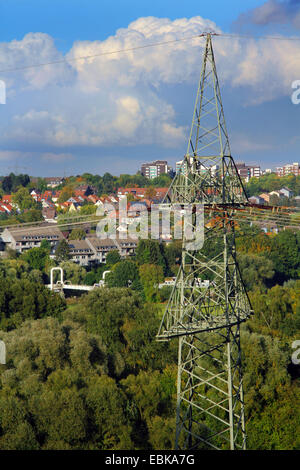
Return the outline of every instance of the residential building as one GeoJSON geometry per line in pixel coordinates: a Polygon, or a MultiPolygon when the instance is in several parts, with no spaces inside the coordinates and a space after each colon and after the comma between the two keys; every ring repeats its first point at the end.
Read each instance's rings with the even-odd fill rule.
{"type": "Polygon", "coordinates": [[[74,262],[81,265],[82,266],[88,266],[93,261],[94,261],[95,254],[96,254],[93,246],[92,246],[88,243],[87,239],[82,239],[84,240],[72,240],[68,241],[69,249],[69,253],[72,260],[74,262]]]}
{"type": "Polygon", "coordinates": [[[65,178],[63,177],[46,177],[44,178],[46,182],[48,187],[50,187],[54,188],[62,184],[65,180],[65,178]]]}
{"type": "Polygon", "coordinates": [[[249,199],[248,199],[250,203],[259,205],[263,205],[265,202],[266,201],[262,198],[258,196],[251,196],[253,197],[249,197],[249,199]]]}
{"type": "MultiPolygon", "coordinates": [[[[109,252],[113,250],[118,250],[122,259],[123,258],[134,255],[138,244],[138,240],[130,237],[113,239],[106,238],[102,239],[92,235],[88,235],[85,239],[79,240],[69,240],[68,242],[70,253],[70,257],[72,261],[83,266],[88,266],[92,264],[106,263],[106,257],[109,252]]],[[[7,247],[15,250],[20,253],[30,249],[40,247],[43,240],[49,241],[52,248],[51,252],[51,256],[55,256],[55,252],[58,242],[65,238],[62,232],[56,227],[48,224],[23,228],[6,228],[0,237],[0,247],[3,251],[7,247]]]]}
{"type": "Polygon", "coordinates": [[[183,173],[181,174],[185,174],[187,170],[187,164],[183,162],[185,161],[183,160],[181,160],[176,162],[176,168],[175,166],[176,172],[176,174],[183,173]]]}
{"type": "Polygon", "coordinates": [[[288,198],[291,198],[293,196],[293,192],[288,188],[284,187],[280,190],[280,193],[284,196],[288,198]]]}
{"type": "Polygon", "coordinates": [[[258,196],[262,199],[267,203],[271,202],[270,201],[270,194],[268,193],[263,193],[258,196]]]}
{"type": "Polygon", "coordinates": [[[277,196],[279,198],[284,197],[282,193],[281,194],[280,190],[276,191],[273,191],[269,193],[269,196],[277,196]]]}
{"type": "Polygon", "coordinates": [[[68,242],[70,250],[70,254],[72,261],[82,266],[86,266],[94,264],[96,265],[100,263],[106,264],[106,257],[109,252],[113,250],[118,250],[121,257],[122,258],[134,255],[138,242],[139,241],[129,237],[122,239],[116,239],[116,240],[107,238],[103,239],[93,236],[89,236],[82,240],[71,240],[68,242]]]}
{"type": "Polygon", "coordinates": [[[43,226],[35,226],[24,228],[6,228],[1,235],[2,242],[8,247],[15,250],[20,253],[32,248],[40,247],[43,240],[49,241],[51,246],[54,250],[58,242],[64,238],[60,230],[56,227],[52,225],[46,224],[43,226]]]}
{"type": "Polygon", "coordinates": [[[156,178],[162,174],[169,174],[172,170],[167,161],[159,160],[157,160],[150,163],[143,163],[141,166],[141,174],[147,178],[150,179],[156,178]]]}
{"type": "Polygon", "coordinates": [[[42,210],[42,215],[44,218],[46,222],[51,221],[53,222],[56,217],[56,211],[55,207],[44,207],[42,210]]]}
{"type": "Polygon", "coordinates": [[[261,166],[255,166],[247,165],[243,162],[236,164],[236,168],[242,180],[243,178],[246,182],[250,181],[248,180],[253,177],[258,178],[262,175],[262,171],[260,167],[261,166]]]}
{"type": "Polygon", "coordinates": [[[300,167],[298,162],[294,162],[293,164],[287,164],[281,167],[277,167],[276,170],[276,175],[280,177],[285,176],[290,174],[294,174],[295,176],[299,176],[300,174],[300,167]]]}
{"type": "MultiPolygon", "coordinates": [[[[139,199],[141,198],[144,199],[148,188],[119,188],[118,191],[118,195],[119,197],[126,196],[130,194],[139,199]]],[[[154,187],[155,191],[154,199],[157,200],[162,200],[166,194],[168,190],[168,188],[158,188],[154,187]]]]}

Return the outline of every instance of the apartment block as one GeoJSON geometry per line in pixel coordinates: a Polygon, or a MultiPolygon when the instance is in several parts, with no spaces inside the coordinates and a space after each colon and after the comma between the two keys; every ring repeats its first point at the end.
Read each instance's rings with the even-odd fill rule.
{"type": "Polygon", "coordinates": [[[186,168],[187,164],[183,162],[183,160],[176,162],[176,166],[175,168],[176,174],[180,173],[185,174],[186,172],[186,168]]]}
{"type": "Polygon", "coordinates": [[[171,167],[169,166],[167,161],[159,160],[157,160],[150,163],[143,163],[141,166],[141,174],[147,178],[150,179],[156,178],[162,174],[169,174],[171,171],[171,167]]]}
{"type": "Polygon", "coordinates": [[[295,162],[291,164],[287,164],[281,167],[277,167],[276,170],[276,175],[280,177],[288,175],[293,174],[296,176],[299,176],[300,174],[300,166],[298,162],[295,162]]]}
{"type": "Polygon", "coordinates": [[[109,252],[113,250],[117,250],[122,258],[134,255],[137,247],[138,240],[129,237],[124,239],[108,239],[110,238],[101,239],[97,237],[88,237],[83,240],[72,240],[68,242],[72,261],[83,266],[96,265],[100,263],[106,264],[106,257],[109,252]]]}
{"type": "Polygon", "coordinates": [[[6,228],[3,232],[1,236],[2,242],[7,246],[12,249],[16,250],[17,252],[22,253],[28,249],[40,247],[43,240],[47,240],[50,244],[53,249],[54,249],[58,242],[64,238],[61,231],[56,227],[49,225],[43,226],[38,226],[27,228],[18,228],[14,229],[6,228]]]}
{"type": "Polygon", "coordinates": [[[257,166],[247,165],[243,162],[239,163],[237,163],[236,166],[238,172],[241,178],[247,182],[249,181],[249,179],[253,177],[258,178],[262,175],[262,171],[260,166],[257,166]]]}

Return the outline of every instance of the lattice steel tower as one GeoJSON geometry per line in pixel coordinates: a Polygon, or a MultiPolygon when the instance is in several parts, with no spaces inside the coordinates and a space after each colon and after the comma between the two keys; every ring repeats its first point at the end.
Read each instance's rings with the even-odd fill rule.
{"type": "MultiPolygon", "coordinates": [[[[179,339],[177,391],[176,449],[246,449],[246,442],[243,393],[241,367],[240,326],[253,312],[237,265],[235,243],[235,211],[247,204],[247,198],[230,150],[212,44],[212,33],[205,33],[206,41],[203,63],[187,151],[182,164],[169,189],[165,202],[171,205],[204,205],[204,247],[199,251],[192,251],[183,235],[182,262],[157,335],[157,340],[179,339]]],[[[197,225],[195,216],[192,224],[197,225]]]]}

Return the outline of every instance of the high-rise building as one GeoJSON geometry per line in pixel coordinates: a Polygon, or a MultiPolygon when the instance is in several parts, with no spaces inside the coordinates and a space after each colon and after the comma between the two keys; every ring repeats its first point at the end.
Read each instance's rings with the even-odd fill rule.
{"type": "Polygon", "coordinates": [[[244,163],[238,163],[236,164],[237,170],[241,178],[248,182],[250,178],[254,177],[258,178],[262,175],[262,171],[260,167],[261,166],[255,166],[247,165],[243,162],[244,163]]]}
{"type": "Polygon", "coordinates": [[[180,173],[185,174],[186,170],[186,162],[185,164],[183,160],[179,160],[181,161],[176,162],[176,168],[175,166],[176,172],[176,174],[180,173]]]}
{"type": "Polygon", "coordinates": [[[296,162],[292,164],[287,164],[281,167],[277,167],[276,170],[277,176],[281,177],[284,176],[291,174],[295,174],[293,175],[298,176],[300,175],[300,167],[298,162],[296,162]]]}
{"type": "Polygon", "coordinates": [[[158,160],[148,163],[143,163],[141,166],[141,174],[147,178],[150,179],[156,178],[162,174],[169,174],[171,171],[171,167],[169,166],[167,161],[165,161],[158,160]]]}

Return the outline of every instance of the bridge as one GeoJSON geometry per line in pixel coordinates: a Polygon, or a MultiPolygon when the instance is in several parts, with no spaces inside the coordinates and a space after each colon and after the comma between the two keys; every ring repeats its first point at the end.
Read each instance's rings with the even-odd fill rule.
{"type": "Polygon", "coordinates": [[[64,275],[62,267],[55,267],[51,269],[50,276],[50,284],[47,284],[46,287],[55,292],[62,292],[66,290],[73,291],[90,291],[100,287],[105,287],[105,276],[109,271],[105,271],[103,274],[103,279],[97,283],[91,286],[87,285],[81,285],[73,284],[69,281],[64,281],[64,275]],[[54,284],[54,272],[57,271],[60,273],[60,279],[54,284]]]}

